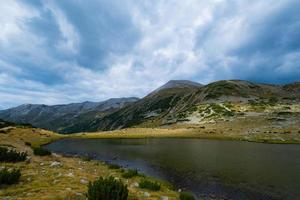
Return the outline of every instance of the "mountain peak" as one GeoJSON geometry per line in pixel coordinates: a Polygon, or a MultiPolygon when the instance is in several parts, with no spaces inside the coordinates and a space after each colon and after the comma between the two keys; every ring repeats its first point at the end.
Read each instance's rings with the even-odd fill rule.
{"type": "Polygon", "coordinates": [[[203,85],[199,83],[187,80],[171,80],[169,81],[165,84],[160,87],[153,92],[157,92],[164,89],[177,88],[195,88],[202,87],[203,85]]]}

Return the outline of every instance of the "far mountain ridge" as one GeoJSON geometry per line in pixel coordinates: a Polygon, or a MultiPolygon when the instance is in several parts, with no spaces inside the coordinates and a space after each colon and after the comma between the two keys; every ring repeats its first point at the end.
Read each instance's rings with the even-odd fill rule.
{"type": "Polygon", "coordinates": [[[28,123],[38,127],[60,132],[61,128],[67,126],[72,126],[76,124],[80,123],[86,120],[90,120],[107,114],[123,107],[138,100],[138,98],[134,97],[130,97],[128,98],[112,98],[105,101],[99,102],[90,102],[88,101],[80,103],[75,103],[56,105],[32,104],[25,104],[6,110],[0,111],[0,118],[4,119],[4,120],[22,124],[24,123],[28,123]]]}

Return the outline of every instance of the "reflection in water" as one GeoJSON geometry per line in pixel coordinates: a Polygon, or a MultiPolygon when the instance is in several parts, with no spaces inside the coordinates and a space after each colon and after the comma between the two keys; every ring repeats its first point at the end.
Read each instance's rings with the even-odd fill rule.
{"type": "Polygon", "coordinates": [[[103,160],[122,165],[126,167],[137,168],[147,175],[165,179],[171,182],[178,188],[190,190],[199,195],[209,195],[213,194],[218,197],[234,199],[297,199],[296,197],[300,195],[300,161],[297,156],[300,155],[300,146],[296,145],[286,145],[262,144],[231,141],[218,141],[194,139],[163,139],[71,139],[61,140],[46,146],[53,151],[67,154],[94,155],[96,159],[103,160]]]}

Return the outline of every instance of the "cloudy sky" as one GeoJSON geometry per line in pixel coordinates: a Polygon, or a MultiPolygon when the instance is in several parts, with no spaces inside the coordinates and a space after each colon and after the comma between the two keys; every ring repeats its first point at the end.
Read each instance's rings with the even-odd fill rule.
{"type": "Polygon", "coordinates": [[[60,0],[0,0],[0,109],[27,103],[55,104],[86,101],[100,101],[111,97],[142,96],[171,79],[188,79],[206,84],[213,81],[223,79],[242,79],[259,82],[284,83],[300,80],[300,0],[294,0],[180,0],[60,0]]]}

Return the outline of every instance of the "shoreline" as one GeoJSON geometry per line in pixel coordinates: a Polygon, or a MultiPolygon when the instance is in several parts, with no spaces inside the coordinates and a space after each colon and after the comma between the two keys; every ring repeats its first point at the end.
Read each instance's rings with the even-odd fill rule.
{"type": "Polygon", "coordinates": [[[86,132],[70,134],[63,137],[66,138],[71,138],[94,139],[135,139],[158,138],[163,138],[202,139],[212,140],[229,141],[233,141],[250,142],[268,144],[300,144],[300,139],[289,139],[291,138],[284,139],[278,138],[276,134],[271,135],[265,134],[252,136],[236,134],[228,135],[218,133],[210,134],[204,133],[198,130],[200,129],[195,130],[189,129],[177,129],[155,128],[130,128],[128,129],[124,129],[112,131],[94,132],[86,132]]]}

